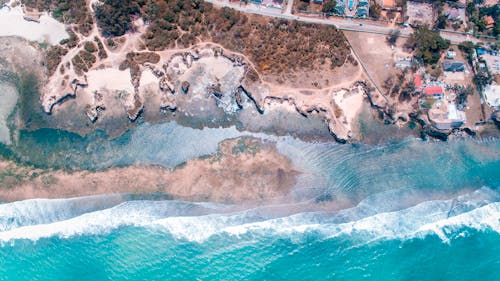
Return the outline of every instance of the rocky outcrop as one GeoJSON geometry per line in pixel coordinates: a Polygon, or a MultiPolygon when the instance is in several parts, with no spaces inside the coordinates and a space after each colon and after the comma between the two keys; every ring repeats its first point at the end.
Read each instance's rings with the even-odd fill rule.
{"type": "Polygon", "coordinates": [[[103,111],[105,111],[106,108],[103,102],[103,98],[102,94],[96,91],[93,94],[93,100],[92,104],[88,104],[85,109],[85,113],[86,115],[92,123],[95,123],[101,115],[103,111]]]}
{"type": "Polygon", "coordinates": [[[188,81],[183,81],[181,85],[181,88],[184,94],[187,94],[189,90],[190,84],[188,81]]]}
{"type": "Polygon", "coordinates": [[[240,85],[236,90],[236,92],[239,92],[240,99],[241,101],[241,98],[242,94],[246,96],[255,106],[256,110],[260,113],[258,114],[263,114],[264,112],[263,108],[260,106],[251,93],[247,91],[244,87],[240,85]]]}
{"type": "Polygon", "coordinates": [[[163,111],[167,111],[172,112],[176,111],[177,107],[176,101],[174,96],[169,94],[163,94],[161,98],[160,110],[163,111]]]}
{"type": "Polygon", "coordinates": [[[138,118],[143,110],[144,104],[142,99],[138,94],[134,93],[130,93],[126,91],[119,91],[118,95],[121,101],[124,106],[125,110],[130,121],[133,122],[138,118]]]}
{"type": "Polygon", "coordinates": [[[92,123],[95,123],[101,115],[102,112],[106,109],[105,107],[100,105],[96,106],[94,106],[88,105],[85,112],[86,114],[86,115],[92,123]]]}
{"type": "Polygon", "coordinates": [[[444,141],[447,141],[449,136],[450,132],[445,132],[434,129],[432,126],[428,125],[427,125],[424,127],[422,132],[431,137],[437,139],[444,141]]]}
{"type": "Polygon", "coordinates": [[[173,85],[169,81],[167,77],[162,77],[159,82],[159,89],[164,92],[169,92],[173,94],[175,93],[175,90],[173,85]]]}
{"type": "Polygon", "coordinates": [[[491,118],[496,126],[497,126],[498,129],[500,129],[500,110],[498,110],[496,111],[491,114],[491,118]]]}
{"type": "Polygon", "coordinates": [[[69,91],[65,94],[60,96],[52,95],[48,98],[45,99],[42,103],[44,111],[48,114],[51,114],[53,109],[56,105],[64,103],[66,100],[76,98],[76,96],[78,88],[85,88],[88,86],[87,83],[81,81],[77,79],[73,79],[69,86],[69,91]]]}

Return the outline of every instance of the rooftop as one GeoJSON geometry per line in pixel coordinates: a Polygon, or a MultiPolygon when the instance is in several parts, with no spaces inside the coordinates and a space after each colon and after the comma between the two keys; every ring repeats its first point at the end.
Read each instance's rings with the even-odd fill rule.
{"type": "Polygon", "coordinates": [[[423,84],[422,78],[420,74],[415,74],[413,75],[414,81],[415,89],[420,90],[421,90],[421,88],[423,84]]]}
{"type": "Polygon", "coordinates": [[[487,103],[492,107],[500,107],[500,85],[490,85],[485,88],[484,93],[487,103]]]}
{"type": "Polygon", "coordinates": [[[465,66],[463,62],[453,61],[445,61],[441,64],[443,64],[443,69],[444,71],[457,72],[461,72],[465,70],[465,66]]]}
{"type": "Polygon", "coordinates": [[[441,95],[443,94],[443,90],[441,86],[427,86],[424,90],[424,94],[429,95],[441,95]]]}

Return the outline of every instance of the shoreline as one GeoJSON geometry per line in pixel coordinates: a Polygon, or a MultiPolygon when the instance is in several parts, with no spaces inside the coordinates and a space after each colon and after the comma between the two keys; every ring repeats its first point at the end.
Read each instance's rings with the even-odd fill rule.
{"type": "Polygon", "coordinates": [[[167,168],[157,165],[134,165],[123,167],[113,167],[96,171],[83,170],[71,171],[33,168],[19,165],[11,161],[0,161],[0,168],[5,172],[1,176],[3,188],[0,188],[0,200],[5,201],[14,201],[33,198],[57,198],[116,193],[153,194],[162,194],[177,199],[197,201],[234,202],[253,200],[265,200],[286,195],[294,185],[299,172],[293,168],[289,159],[278,152],[272,143],[249,137],[242,137],[223,141],[215,154],[192,159],[173,168],[167,168]]]}

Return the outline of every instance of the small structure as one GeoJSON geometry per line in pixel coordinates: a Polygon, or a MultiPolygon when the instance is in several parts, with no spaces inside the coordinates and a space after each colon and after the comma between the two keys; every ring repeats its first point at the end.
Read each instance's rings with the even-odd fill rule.
{"type": "Polygon", "coordinates": [[[395,67],[400,68],[411,68],[413,64],[413,62],[411,58],[402,58],[404,59],[400,59],[395,62],[395,67]]]}
{"type": "Polygon", "coordinates": [[[495,23],[495,21],[493,17],[491,16],[486,16],[484,19],[484,20],[486,24],[486,28],[489,29],[493,28],[495,23]]]}
{"type": "Polygon", "coordinates": [[[435,106],[429,111],[429,119],[437,129],[442,130],[448,130],[453,128],[457,128],[461,126],[465,123],[466,119],[465,112],[458,110],[455,103],[449,102],[451,103],[441,102],[437,102],[435,106]]]}
{"type": "Polygon", "coordinates": [[[447,10],[445,14],[448,19],[452,21],[462,21],[464,24],[466,21],[466,16],[465,9],[461,8],[449,8],[451,9],[447,10]]]}
{"type": "Polygon", "coordinates": [[[345,1],[343,0],[337,0],[336,3],[336,5],[334,9],[334,13],[338,14],[339,15],[344,15],[345,13],[345,1]]]}
{"type": "Polygon", "coordinates": [[[426,86],[423,91],[426,96],[428,96],[436,98],[442,98],[444,94],[443,89],[441,86],[426,86]]]}
{"type": "Polygon", "coordinates": [[[445,61],[441,64],[443,65],[443,70],[447,72],[464,72],[465,70],[465,66],[463,62],[451,61],[445,61]]]}
{"type": "Polygon", "coordinates": [[[359,0],[358,3],[358,8],[361,7],[368,7],[369,5],[369,0],[359,0]]]}
{"type": "Polygon", "coordinates": [[[500,85],[488,85],[484,90],[483,94],[484,94],[486,101],[490,107],[499,108],[500,108],[500,85]]]}
{"type": "Polygon", "coordinates": [[[432,7],[432,3],[412,1],[407,1],[406,6],[406,15],[408,18],[408,23],[411,25],[426,25],[432,26],[435,18],[435,14],[432,7]]]}
{"type": "Polygon", "coordinates": [[[413,76],[413,80],[415,88],[415,92],[417,93],[421,93],[423,89],[423,82],[422,78],[420,74],[415,73],[413,76]]]}
{"type": "Polygon", "coordinates": [[[369,10],[368,6],[358,6],[356,13],[357,17],[367,17],[369,12],[369,10]]]}
{"type": "Polygon", "coordinates": [[[457,53],[456,52],[451,50],[452,51],[447,51],[446,56],[447,59],[454,59],[457,55],[457,53]]]}
{"type": "Polygon", "coordinates": [[[376,0],[377,4],[379,4],[382,8],[387,10],[394,9],[396,5],[394,0],[376,0]]]}

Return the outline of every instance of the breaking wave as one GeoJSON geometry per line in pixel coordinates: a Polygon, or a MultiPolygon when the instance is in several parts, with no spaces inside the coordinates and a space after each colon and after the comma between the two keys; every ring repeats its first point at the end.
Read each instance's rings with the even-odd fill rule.
{"type": "Polygon", "coordinates": [[[228,237],[232,239],[242,239],[249,235],[253,237],[268,237],[273,235],[293,239],[298,239],[305,234],[319,235],[323,239],[344,236],[364,243],[381,239],[402,239],[421,238],[431,234],[437,235],[445,242],[463,234],[463,228],[471,228],[482,231],[491,230],[500,234],[500,191],[484,187],[475,191],[452,198],[436,200],[415,193],[413,197],[421,199],[411,201],[398,200],[416,191],[410,190],[397,190],[374,195],[367,198],[354,207],[337,211],[320,211],[293,213],[285,213],[289,206],[285,206],[281,212],[269,212],[270,205],[246,210],[236,210],[230,205],[176,201],[128,201],[101,210],[85,211],[93,208],[84,204],[75,204],[80,199],[54,200],[30,200],[0,205],[0,239],[3,243],[23,239],[36,240],[53,237],[67,238],[77,235],[102,235],[127,226],[139,227],[158,232],[167,232],[176,238],[200,243],[216,237],[228,237]],[[70,213],[64,210],[75,210],[73,206],[85,206],[70,213]]]}

